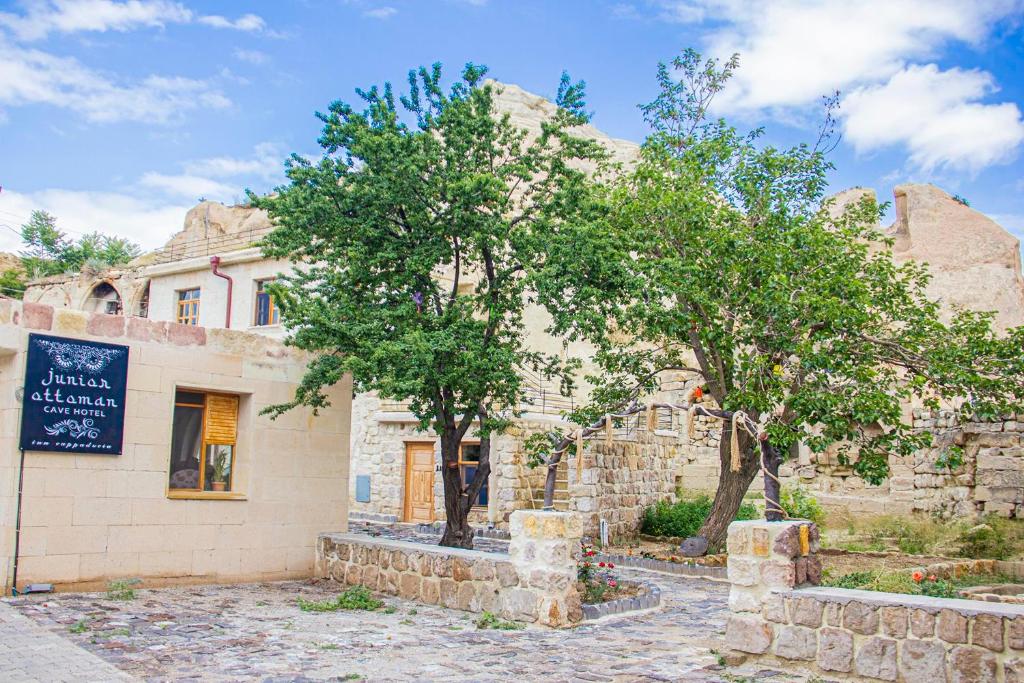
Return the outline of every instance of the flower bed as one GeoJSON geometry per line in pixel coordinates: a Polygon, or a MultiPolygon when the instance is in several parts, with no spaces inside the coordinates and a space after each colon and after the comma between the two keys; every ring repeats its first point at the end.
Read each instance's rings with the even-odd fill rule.
{"type": "Polygon", "coordinates": [[[656,607],[660,604],[660,591],[652,584],[637,581],[621,580],[614,572],[616,566],[613,561],[600,558],[596,549],[591,545],[583,543],[577,570],[578,588],[582,603],[584,620],[591,620],[614,614],[656,607]]]}

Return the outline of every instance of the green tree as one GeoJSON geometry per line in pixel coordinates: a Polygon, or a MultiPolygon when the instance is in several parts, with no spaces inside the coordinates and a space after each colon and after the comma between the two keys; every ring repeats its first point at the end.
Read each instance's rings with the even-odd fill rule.
{"type": "Polygon", "coordinates": [[[422,428],[432,427],[440,439],[446,522],[442,545],[473,547],[467,515],[489,473],[490,435],[506,428],[524,396],[523,368],[569,384],[574,363],[526,348],[523,314],[536,273],[556,232],[582,216],[590,205],[589,181],[576,162],[601,160],[605,153],[595,142],[573,136],[569,129],[585,121],[582,83],[574,84],[563,74],[555,114],[546,120],[539,135],[530,135],[495,110],[496,85],[483,82],[486,68],[469,63],[449,92],[442,90],[440,65],[410,73],[408,93],[397,98],[390,84],[357,91],[365,106],[361,111],[339,100],[321,115],[323,157],[315,164],[293,154],[287,172],[290,183],[268,197],[251,197],[253,205],[267,210],[277,226],[263,247],[268,257],[288,259],[298,265],[274,287],[291,344],[317,353],[291,402],[271,409],[276,415],[296,405],[325,406],[324,388],[351,371],[357,391],[375,391],[383,398],[408,401],[422,428]],[[462,483],[457,463],[460,443],[475,422],[480,440],[480,461],[473,481],[462,483]]]}
{"type": "Polygon", "coordinates": [[[30,277],[40,277],[59,273],[58,262],[60,255],[68,245],[66,237],[56,226],[56,218],[45,211],[33,210],[28,222],[21,226],[21,235],[25,248],[20,254],[24,266],[30,277]]]}
{"type": "MultiPolygon", "coordinates": [[[[719,546],[765,456],[768,471],[776,472],[783,453],[798,439],[818,453],[831,446],[866,480],[875,484],[887,476],[889,455],[908,456],[929,443],[929,434],[914,432],[902,415],[908,401],[931,407],[954,405],[962,418],[995,416],[1020,410],[1024,388],[1024,327],[997,337],[988,314],[960,311],[945,325],[937,304],[926,297],[927,268],[912,261],[898,266],[877,227],[882,208],[867,200],[841,211],[825,198],[829,117],[818,144],[782,149],[760,143],[761,129],[745,134],[707,115],[709,104],[737,66],[736,57],[723,65],[688,51],[658,72],[659,97],[641,110],[653,130],[643,146],[641,162],[609,193],[607,218],[562,233],[548,260],[540,294],[548,304],[559,303],[556,331],[588,337],[599,346],[598,360],[604,370],[588,420],[656,388],[667,371],[695,379],[724,411],[744,411],[757,438],[739,429],[740,463],[732,469],[729,419],[723,422],[720,454],[721,474],[711,511],[699,534],[719,546]]],[[[766,489],[777,497],[777,485],[766,476],[766,489]]]]}
{"type": "Polygon", "coordinates": [[[87,233],[75,241],[69,240],[63,232],[57,228],[56,219],[45,211],[37,210],[32,212],[30,219],[20,230],[25,249],[19,254],[28,276],[33,278],[78,271],[87,266],[97,270],[127,263],[142,253],[139,246],[124,238],[108,236],[97,232],[87,233]]]}

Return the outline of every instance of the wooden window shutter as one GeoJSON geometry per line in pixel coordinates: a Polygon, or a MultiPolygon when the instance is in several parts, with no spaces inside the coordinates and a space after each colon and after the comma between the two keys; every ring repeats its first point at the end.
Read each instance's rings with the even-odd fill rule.
{"type": "Polygon", "coordinates": [[[206,439],[207,443],[224,444],[235,444],[237,435],[238,397],[213,394],[208,394],[206,398],[206,439]]]}

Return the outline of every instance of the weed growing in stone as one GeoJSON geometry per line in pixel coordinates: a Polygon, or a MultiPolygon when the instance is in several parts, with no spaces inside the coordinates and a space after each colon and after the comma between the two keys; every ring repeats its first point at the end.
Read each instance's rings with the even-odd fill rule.
{"type": "Polygon", "coordinates": [[[85,632],[88,630],[87,625],[87,619],[83,619],[78,621],[68,629],[71,633],[80,634],[85,632]]]}
{"type": "Polygon", "coordinates": [[[298,606],[302,611],[311,612],[322,612],[342,610],[360,610],[373,611],[382,607],[384,602],[373,597],[369,589],[361,585],[356,585],[348,588],[335,598],[321,601],[308,601],[302,598],[298,598],[298,606]]]}
{"type": "Polygon", "coordinates": [[[108,582],[107,591],[107,598],[113,600],[129,601],[135,599],[136,595],[134,587],[140,584],[142,580],[135,578],[121,579],[108,582]]]}
{"type": "Polygon", "coordinates": [[[475,624],[478,629],[509,630],[521,630],[526,627],[519,622],[504,620],[500,618],[492,612],[486,611],[476,620],[475,624]]]}

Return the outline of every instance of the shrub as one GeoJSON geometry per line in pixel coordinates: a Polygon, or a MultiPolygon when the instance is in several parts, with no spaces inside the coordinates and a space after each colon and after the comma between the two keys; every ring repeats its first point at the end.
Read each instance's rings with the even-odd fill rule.
{"type": "Polygon", "coordinates": [[[297,602],[300,610],[310,612],[319,612],[334,611],[343,609],[350,610],[365,610],[370,611],[378,609],[384,605],[383,601],[373,597],[369,589],[361,585],[357,585],[349,587],[335,598],[321,601],[308,601],[300,597],[297,602]]]}
{"type": "Polygon", "coordinates": [[[1010,542],[1003,528],[997,528],[990,524],[980,524],[965,531],[958,536],[957,541],[960,556],[975,559],[984,558],[1002,560],[1010,556],[1011,552],[1010,542]]]}
{"type": "Polygon", "coordinates": [[[806,519],[820,526],[824,520],[825,515],[822,508],[814,497],[805,489],[798,485],[786,486],[781,489],[780,504],[790,518],[806,519]]]}
{"type": "MultiPolygon", "coordinates": [[[[652,536],[689,537],[694,536],[698,531],[710,512],[712,501],[706,494],[692,499],[675,502],[661,501],[646,509],[641,526],[641,532],[652,536]]],[[[755,505],[744,501],[736,516],[737,520],[757,519],[760,515],[755,505]]]]}

